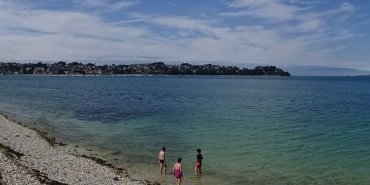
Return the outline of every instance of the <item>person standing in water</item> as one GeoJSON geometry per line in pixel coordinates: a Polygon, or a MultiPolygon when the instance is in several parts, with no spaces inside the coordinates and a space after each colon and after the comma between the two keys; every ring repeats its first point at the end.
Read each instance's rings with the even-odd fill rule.
{"type": "Polygon", "coordinates": [[[159,153],[160,170],[161,175],[166,175],[167,168],[165,155],[166,147],[162,147],[162,148],[159,153]]]}
{"type": "Polygon", "coordinates": [[[182,180],[183,176],[182,165],[181,163],[182,159],[180,158],[179,157],[173,168],[173,174],[175,177],[176,181],[176,185],[181,185],[182,180]]]}
{"type": "Polygon", "coordinates": [[[200,176],[202,173],[202,171],[201,170],[203,157],[201,153],[201,149],[198,148],[197,150],[198,154],[197,155],[194,169],[195,173],[196,176],[200,176]]]}

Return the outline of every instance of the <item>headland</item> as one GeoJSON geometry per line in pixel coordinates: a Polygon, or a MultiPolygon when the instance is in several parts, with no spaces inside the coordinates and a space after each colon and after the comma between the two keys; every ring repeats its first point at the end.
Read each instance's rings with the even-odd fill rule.
{"type": "Polygon", "coordinates": [[[36,74],[67,75],[109,75],[132,74],[145,74],[168,75],[228,75],[251,76],[290,76],[290,73],[274,66],[257,66],[253,69],[241,68],[234,66],[224,66],[209,64],[199,65],[195,65],[187,63],[183,63],[180,65],[169,65],[162,62],[157,62],[146,64],[117,65],[113,64],[109,65],[98,65],[90,63],[84,64],[76,62],[68,63],[62,61],[55,63],[44,63],[40,62],[36,63],[0,63],[0,74],[36,74]]]}

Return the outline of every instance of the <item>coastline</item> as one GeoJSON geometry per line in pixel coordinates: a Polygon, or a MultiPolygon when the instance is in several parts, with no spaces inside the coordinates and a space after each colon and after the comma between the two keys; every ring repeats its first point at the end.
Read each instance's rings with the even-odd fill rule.
{"type": "Polygon", "coordinates": [[[71,154],[61,148],[55,146],[63,146],[67,144],[55,142],[55,138],[47,136],[47,133],[36,129],[30,128],[18,121],[11,119],[6,115],[0,113],[0,184],[53,184],[57,185],[74,184],[114,184],[141,185],[160,184],[157,182],[152,182],[144,179],[140,180],[134,180],[129,177],[126,169],[116,167],[101,159],[92,156],[71,154]]]}

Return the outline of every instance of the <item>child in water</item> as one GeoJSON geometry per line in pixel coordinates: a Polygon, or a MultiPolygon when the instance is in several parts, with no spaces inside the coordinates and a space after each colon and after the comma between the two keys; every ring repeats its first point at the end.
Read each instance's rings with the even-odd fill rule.
{"type": "Polygon", "coordinates": [[[179,157],[173,168],[173,173],[175,177],[176,181],[176,185],[181,185],[182,180],[183,176],[182,166],[181,163],[182,159],[180,158],[179,157]]]}
{"type": "Polygon", "coordinates": [[[196,176],[200,176],[202,173],[201,169],[202,165],[202,161],[203,157],[201,153],[201,149],[198,148],[197,151],[198,153],[196,159],[194,170],[195,170],[195,174],[196,176]]]}

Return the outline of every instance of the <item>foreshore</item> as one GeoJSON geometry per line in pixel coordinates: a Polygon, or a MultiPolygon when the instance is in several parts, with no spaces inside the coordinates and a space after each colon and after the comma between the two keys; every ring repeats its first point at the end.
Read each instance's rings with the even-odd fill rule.
{"type": "Polygon", "coordinates": [[[10,120],[6,115],[0,115],[0,185],[27,184],[45,184],[62,185],[69,184],[73,185],[94,184],[100,185],[107,184],[145,185],[152,184],[160,184],[144,180],[134,180],[129,177],[125,169],[115,167],[105,162],[104,160],[84,155],[80,156],[68,153],[65,151],[54,146],[55,142],[52,138],[45,137],[42,133],[34,129],[29,128],[21,123],[14,120],[10,120]]]}

